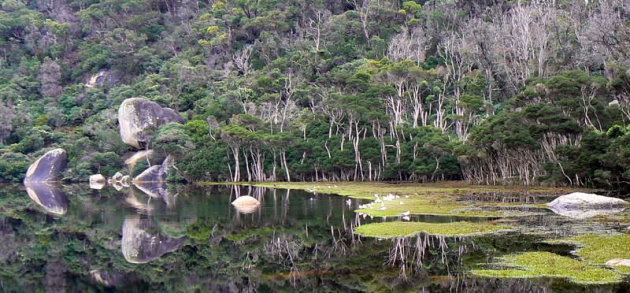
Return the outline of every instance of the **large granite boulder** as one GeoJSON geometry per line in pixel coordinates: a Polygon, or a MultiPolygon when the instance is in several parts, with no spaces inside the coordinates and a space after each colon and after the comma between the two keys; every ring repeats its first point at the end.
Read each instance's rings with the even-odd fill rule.
{"type": "Polygon", "coordinates": [[[48,213],[59,216],[66,214],[68,207],[68,199],[62,191],[60,187],[51,183],[45,182],[25,182],[26,192],[31,199],[48,213]]]}
{"type": "Polygon", "coordinates": [[[165,182],[168,176],[168,172],[174,165],[174,161],[173,157],[168,155],[161,165],[155,165],[148,168],[140,174],[133,179],[133,183],[152,182],[165,182]]]}
{"type": "Polygon", "coordinates": [[[142,148],[144,144],[151,139],[149,132],[156,130],[161,126],[171,122],[184,123],[183,119],[175,110],[161,106],[155,102],[140,98],[131,98],[123,101],[118,112],[118,118],[120,129],[120,133],[122,141],[137,148],[142,148]]]}
{"type": "Polygon", "coordinates": [[[147,263],[156,259],[167,253],[175,251],[181,247],[186,239],[182,238],[173,238],[165,236],[159,231],[157,225],[154,224],[152,220],[138,216],[132,216],[125,219],[123,226],[121,247],[123,255],[128,262],[133,263],[147,263]]]}
{"type": "Polygon", "coordinates": [[[32,164],[28,168],[24,182],[51,182],[59,180],[63,171],[66,167],[67,163],[67,152],[63,149],[59,148],[49,151],[32,164]]]}
{"type": "Polygon", "coordinates": [[[627,207],[628,203],[621,199],[579,192],[575,192],[570,194],[564,195],[559,197],[547,204],[553,212],[568,217],[578,219],[582,219],[600,215],[603,215],[617,213],[622,211],[627,207]]]}

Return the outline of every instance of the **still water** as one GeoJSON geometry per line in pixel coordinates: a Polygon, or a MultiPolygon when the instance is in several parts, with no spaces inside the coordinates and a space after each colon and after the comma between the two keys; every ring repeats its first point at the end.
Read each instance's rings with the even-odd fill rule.
{"type": "MultiPolygon", "coordinates": [[[[499,279],[470,277],[465,272],[491,261],[493,257],[516,252],[544,250],[568,256],[571,247],[540,244],[544,230],[567,225],[567,233],[580,226],[571,227],[560,217],[540,215],[520,219],[524,224],[542,233],[526,233],[516,232],[494,236],[450,239],[423,235],[405,238],[383,240],[360,237],[353,234],[353,227],[378,220],[358,216],[353,211],[366,202],[332,195],[264,188],[225,186],[179,186],[92,190],[83,185],[43,186],[26,189],[21,185],[0,185],[0,291],[9,292],[263,292],[507,292],[629,292],[627,282],[615,285],[583,286],[556,279],[499,279]],[[252,210],[238,210],[229,203],[240,195],[250,195],[261,200],[261,208],[252,210]]],[[[423,216],[410,219],[435,222],[457,221],[462,219],[423,216]]],[[[607,227],[589,227],[589,229],[607,229],[607,227]]]]}

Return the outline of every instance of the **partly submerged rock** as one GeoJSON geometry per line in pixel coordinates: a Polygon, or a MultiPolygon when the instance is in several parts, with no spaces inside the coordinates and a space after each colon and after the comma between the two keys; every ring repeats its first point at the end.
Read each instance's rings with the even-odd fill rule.
{"type": "Polygon", "coordinates": [[[258,209],[260,205],[260,200],[259,202],[256,198],[249,196],[241,196],[232,202],[232,204],[240,213],[247,214],[255,212],[258,209]]]}
{"type": "Polygon", "coordinates": [[[122,141],[137,148],[142,148],[142,145],[150,139],[148,133],[155,130],[161,126],[171,122],[184,123],[183,119],[175,110],[161,106],[155,102],[141,98],[131,98],[123,101],[119,108],[118,117],[120,128],[120,133],[122,141]]]}
{"type": "Polygon", "coordinates": [[[133,183],[146,182],[165,182],[168,176],[168,172],[174,165],[174,161],[173,157],[169,155],[163,162],[161,165],[155,165],[148,168],[140,174],[133,179],[133,183]]]}
{"type": "Polygon", "coordinates": [[[167,253],[175,251],[181,247],[186,239],[182,238],[172,238],[162,235],[158,230],[157,226],[149,219],[141,219],[140,216],[132,216],[125,219],[123,226],[121,248],[123,255],[128,262],[133,263],[147,263],[156,259],[167,253]]]}
{"type": "Polygon", "coordinates": [[[125,175],[121,178],[120,183],[125,187],[129,187],[130,185],[131,180],[129,175],[125,175]]]}
{"type": "Polygon", "coordinates": [[[587,207],[592,208],[602,208],[623,207],[627,206],[627,202],[621,199],[617,198],[602,196],[598,195],[579,192],[575,192],[573,193],[561,196],[546,205],[553,207],[576,208],[583,208],[587,207]]]}
{"type": "Polygon", "coordinates": [[[630,267],[630,259],[612,259],[608,261],[604,264],[611,266],[626,266],[630,267]]]}
{"type": "Polygon", "coordinates": [[[109,182],[110,184],[113,183],[119,183],[121,182],[123,177],[124,177],[122,173],[118,172],[117,172],[110,178],[109,182]]]}
{"type": "Polygon", "coordinates": [[[89,177],[89,181],[91,184],[94,183],[106,183],[106,178],[101,174],[94,174],[89,177]]]}
{"type": "Polygon", "coordinates": [[[66,167],[67,163],[67,155],[66,150],[59,148],[49,151],[32,164],[28,168],[24,182],[51,182],[59,180],[63,171],[66,167]]]}
{"type": "Polygon", "coordinates": [[[89,177],[89,185],[91,189],[100,189],[104,188],[107,182],[106,178],[101,174],[94,174],[89,177]]]}
{"type": "Polygon", "coordinates": [[[45,182],[25,182],[25,185],[28,196],[48,213],[56,215],[62,215],[66,214],[68,207],[68,199],[62,191],[60,187],[51,183],[45,182]]]}
{"type": "Polygon", "coordinates": [[[564,195],[559,197],[547,204],[553,212],[570,218],[581,219],[602,215],[607,215],[622,212],[627,206],[627,202],[621,199],[579,192],[564,195]]]}

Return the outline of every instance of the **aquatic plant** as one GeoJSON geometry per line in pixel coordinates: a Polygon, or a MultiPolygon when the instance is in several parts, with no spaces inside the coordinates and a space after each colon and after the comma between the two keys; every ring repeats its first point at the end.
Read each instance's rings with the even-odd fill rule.
{"type": "MultiPolygon", "coordinates": [[[[583,235],[575,237],[562,239],[558,240],[546,241],[550,243],[567,243],[577,245],[578,249],[573,252],[585,261],[593,264],[604,265],[609,261],[615,259],[630,259],[630,234],[619,234],[611,236],[593,235],[583,235]]],[[[630,274],[630,267],[626,266],[612,266],[617,270],[623,273],[630,274]]]]}
{"type": "Polygon", "coordinates": [[[597,284],[616,283],[621,282],[622,278],[618,272],[605,268],[594,266],[586,262],[548,252],[528,252],[524,253],[509,255],[501,257],[496,265],[504,267],[500,269],[472,270],[471,273],[478,276],[500,278],[541,278],[545,277],[556,278],[563,278],[579,284],[597,284]]]}
{"type": "Polygon", "coordinates": [[[355,229],[355,233],[364,236],[382,238],[388,238],[404,236],[409,236],[420,233],[425,233],[430,235],[452,237],[460,237],[480,235],[513,229],[513,226],[497,224],[488,222],[479,223],[467,222],[436,223],[414,222],[396,222],[373,223],[360,226],[355,229]]]}

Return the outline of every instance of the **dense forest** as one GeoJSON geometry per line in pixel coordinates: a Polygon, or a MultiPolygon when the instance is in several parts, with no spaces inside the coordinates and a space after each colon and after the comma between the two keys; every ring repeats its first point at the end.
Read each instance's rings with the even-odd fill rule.
{"type": "Polygon", "coordinates": [[[180,112],[186,123],[171,123],[150,134],[150,149],[176,157],[178,173],[172,179],[195,181],[287,181],[310,180],[410,181],[463,180],[487,184],[546,184],[630,188],[630,0],[573,1],[459,0],[408,1],[374,0],[206,0],[0,0],[0,180],[21,181],[29,164],[46,150],[60,146],[69,152],[70,164],[64,179],[78,182],[97,172],[109,176],[124,168],[124,159],[134,150],[120,140],[116,116],[120,103],[129,97],[143,97],[180,112]]]}

